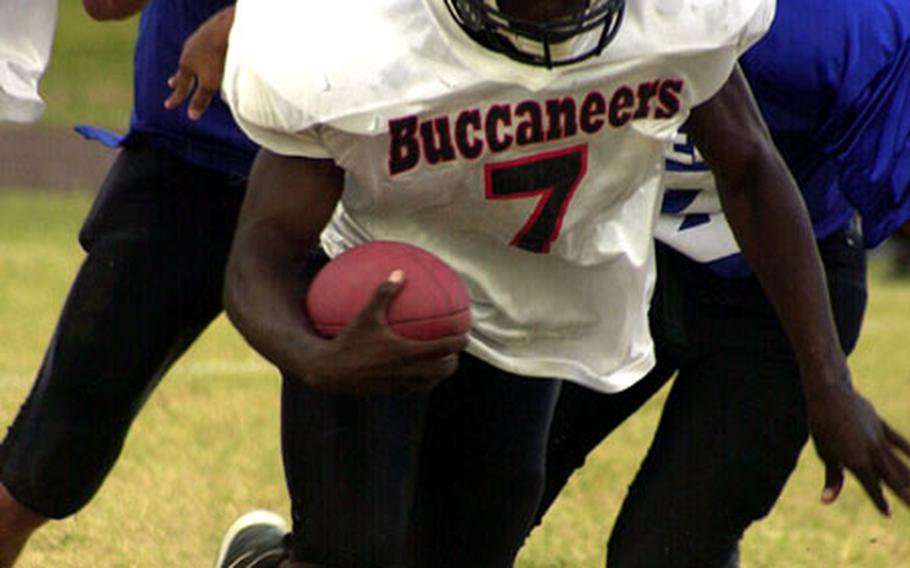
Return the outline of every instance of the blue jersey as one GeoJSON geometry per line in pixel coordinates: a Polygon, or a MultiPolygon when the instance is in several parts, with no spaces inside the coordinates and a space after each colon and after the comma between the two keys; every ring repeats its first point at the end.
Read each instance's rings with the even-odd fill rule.
{"type": "Polygon", "coordinates": [[[874,246],[910,217],[910,4],[905,0],[780,0],[775,20],[769,33],[741,58],[741,65],[752,86],[757,101],[778,148],[800,185],[819,239],[843,224],[852,205],[862,215],[867,246],[874,246]]]}
{"type": "Polygon", "coordinates": [[[171,92],[166,83],[168,78],[176,71],[183,43],[201,24],[218,11],[234,3],[232,0],[153,0],[142,13],[134,58],[134,104],[129,131],[125,137],[114,136],[94,128],[80,126],[78,130],[88,137],[98,139],[109,145],[137,142],[161,148],[193,164],[226,173],[246,176],[258,147],[247,138],[235,124],[229,109],[217,95],[206,113],[197,121],[190,121],[186,115],[186,102],[180,109],[168,110],[162,105],[171,92]]]}
{"type": "MultiPolygon", "coordinates": [[[[910,217],[910,4],[905,0],[780,0],[771,30],[739,60],[773,138],[803,193],[817,238],[824,238],[846,223],[858,211],[862,216],[866,246],[876,245],[910,217]]],[[[666,192],[657,237],[724,276],[742,276],[750,273],[723,218],[710,174],[683,132],[667,157],[666,192]]]]}

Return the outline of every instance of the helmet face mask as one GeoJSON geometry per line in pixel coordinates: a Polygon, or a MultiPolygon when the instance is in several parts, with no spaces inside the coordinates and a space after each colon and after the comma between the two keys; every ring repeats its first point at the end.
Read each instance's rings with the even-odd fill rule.
{"type": "Polygon", "coordinates": [[[600,54],[615,36],[620,26],[626,0],[588,0],[584,9],[567,16],[541,21],[534,21],[509,15],[503,12],[494,0],[445,0],[447,7],[459,24],[471,35],[488,47],[523,63],[550,68],[575,63],[600,54]]]}

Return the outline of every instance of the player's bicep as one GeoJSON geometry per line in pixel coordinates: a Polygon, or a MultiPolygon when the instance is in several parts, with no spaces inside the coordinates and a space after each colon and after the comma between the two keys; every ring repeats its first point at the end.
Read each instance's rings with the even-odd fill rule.
{"type": "Polygon", "coordinates": [[[316,244],[319,234],[328,222],[340,198],[343,186],[343,171],[331,160],[281,156],[264,149],[259,152],[251,172],[247,193],[238,221],[237,241],[257,240],[260,244],[262,252],[270,252],[280,256],[286,253],[300,254],[316,244]]]}
{"type": "Polygon", "coordinates": [[[719,192],[749,185],[744,183],[759,165],[778,160],[772,141],[745,77],[737,66],[724,86],[710,99],[692,110],[686,126],[690,138],[706,161],[717,179],[719,192]]]}

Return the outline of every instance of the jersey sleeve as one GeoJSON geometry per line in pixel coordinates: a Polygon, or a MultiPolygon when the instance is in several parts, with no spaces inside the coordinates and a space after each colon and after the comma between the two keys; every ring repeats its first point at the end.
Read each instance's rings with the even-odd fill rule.
{"type": "Polygon", "coordinates": [[[762,38],[769,30],[774,19],[777,4],[775,0],[759,0],[755,11],[744,27],[740,36],[738,44],[738,51],[741,56],[744,53],[762,38]]]}
{"type": "Polygon", "coordinates": [[[315,127],[308,128],[302,131],[296,131],[291,126],[294,122],[295,108],[277,94],[249,65],[242,64],[226,67],[225,80],[223,84],[223,97],[231,109],[237,123],[250,139],[272,152],[286,156],[316,158],[329,158],[330,155],[322,143],[315,127]]]}
{"type": "MultiPolygon", "coordinates": [[[[269,40],[271,22],[267,16],[280,10],[280,2],[274,0],[261,6],[254,2],[238,2],[230,37],[222,88],[222,97],[230,108],[236,122],[249,138],[263,147],[278,154],[294,157],[323,158],[330,157],[318,134],[318,127],[296,100],[292,101],[270,78],[277,77],[276,67],[288,61],[277,50],[275,42],[269,40]]],[[[294,71],[284,67],[283,76],[294,71]]]]}

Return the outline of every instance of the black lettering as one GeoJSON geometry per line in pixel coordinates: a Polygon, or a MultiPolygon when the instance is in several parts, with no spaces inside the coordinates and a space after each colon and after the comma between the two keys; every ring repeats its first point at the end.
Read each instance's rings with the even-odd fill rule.
{"type": "Polygon", "coordinates": [[[616,91],[610,101],[608,117],[610,124],[614,127],[620,127],[625,125],[632,118],[632,112],[624,112],[635,104],[635,95],[631,88],[627,86],[623,86],[616,91]]]}
{"type": "Polygon", "coordinates": [[[451,138],[451,131],[448,117],[443,116],[421,123],[420,128],[424,153],[429,164],[436,164],[443,161],[450,161],[455,159],[455,152],[451,138]]]}
{"type": "Polygon", "coordinates": [[[528,100],[520,103],[516,106],[515,113],[516,116],[525,115],[526,119],[516,126],[515,133],[516,143],[519,145],[525,145],[543,142],[544,138],[542,123],[542,111],[540,106],[536,101],[528,100]]]}
{"type": "Polygon", "coordinates": [[[581,105],[580,118],[580,125],[582,130],[588,134],[596,134],[603,126],[605,121],[601,116],[605,114],[606,110],[606,101],[603,95],[598,91],[592,91],[586,96],[581,105]]]}
{"type": "Polygon", "coordinates": [[[483,150],[483,143],[481,138],[473,137],[468,129],[476,130],[480,130],[482,125],[480,113],[478,110],[463,111],[456,120],[455,133],[456,144],[460,153],[464,158],[471,159],[475,159],[480,156],[483,150]]]}
{"type": "Polygon", "coordinates": [[[654,99],[658,92],[658,86],[661,81],[657,80],[656,81],[640,83],[638,87],[638,107],[634,115],[634,119],[643,119],[649,117],[651,108],[650,105],[651,100],[654,99]]]}
{"type": "Polygon", "coordinates": [[[389,150],[388,167],[391,175],[395,175],[413,168],[420,162],[420,146],[416,137],[418,126],[418,120],[415,115],[402,118],[389,120],[389,150]]]}
{"type": "Polygon", "coordinates": [[[655,112],[655,117],[661,119],[671,118],[679,112],[681,106],[679,96],[683,89],[685,83],[681,80],[665,80],[660,83],[658,98],[660,105],[655,112]]]}
{"type": "Polygon", "coordinates": [[[509,105],[493,105],[488,109],[485,128],[486,133],[487,143],[491,151],[496,152],[500,152],[509,148],[513,142],[513,138],[511,134],[500,132],[499,123],[505,126],[511,126],[511,114],[509,105]]]}
{"type": "Polygon", "coordinates": [[[549,124],[549,129],[547,135],[547,140],[557,140],[575,135],[577,131],[576,114],[576,105],[574,100],[570,97],[566,97],[561,99],[553,99],[547,100],[546,105],[549,124]]]}

